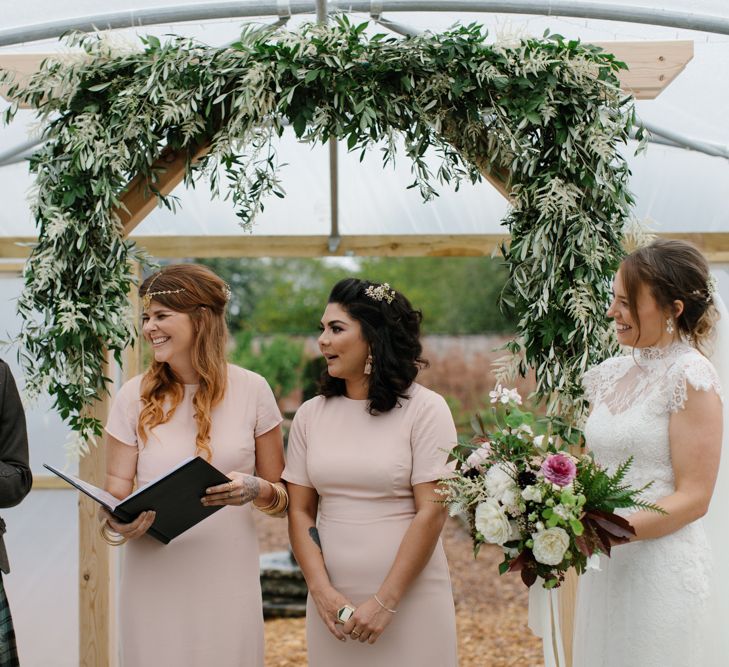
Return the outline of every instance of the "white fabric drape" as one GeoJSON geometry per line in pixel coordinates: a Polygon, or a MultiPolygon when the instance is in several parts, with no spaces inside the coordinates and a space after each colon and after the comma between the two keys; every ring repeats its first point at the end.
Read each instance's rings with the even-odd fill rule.
{"type": "Polygon", "coordinates": [[[714,564],[714,571],[712,585],[712,601],[713,607],[712,622],[714,626],[710,635],[715,643],[712,653],[716,660],[716,666],[726,665],[729,657],[729,577],[724,569],[729,561],[729,531],[727,531],[727,512],[729,512],[729,312],[724,301],[717,292],[714,300],[721,317],[717,325],[713,352],[710,359],[716,370],[722,385],[724,426],[720,469],[710,507],[705,519],[706,530],[712,549],[714,564]]]}

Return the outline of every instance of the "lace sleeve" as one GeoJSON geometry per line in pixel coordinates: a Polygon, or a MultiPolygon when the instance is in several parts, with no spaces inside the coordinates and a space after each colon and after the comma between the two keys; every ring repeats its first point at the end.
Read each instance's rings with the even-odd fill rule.
{"type": "Polygon", "coordinates": [[[583,374],[582,383],[585,394],[585,396],[589,403],[594,405],[597,401],[599,389],[601,384],[600,380],[601,374],[600,372],[602,364],[591,368],[583,374]]]}
{"type": "Polygon", "coordinates": [[[614,357],[606,360],[586,371],[582,379],[582,384],[586,398],[591,405],[595,405],[604,399],[605,395],[616,379],[623,371],[623,361],[624,357],[614,357]]]}
{"type": "Polygon", "coordinates": [[[722,388],[716,371],[710,361],[696,352],[679,359],[673,381],[673,391],[669,401],[669,411],[673,413],[683,409],[688,396],[688,386],[700,391],[714,391],[723,400],[722,388]]]}

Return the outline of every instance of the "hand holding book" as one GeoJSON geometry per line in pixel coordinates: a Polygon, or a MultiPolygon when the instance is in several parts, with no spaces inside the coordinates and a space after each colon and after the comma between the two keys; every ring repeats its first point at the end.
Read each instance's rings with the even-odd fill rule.
{"type": "Polygon", "coordinates": [[[230,479],[199,456],[186,459],[165,474],[143,486],[127,497],[120,500],[105,490],[44,464],[47,468],[96,501],[112,517],[109,521],[110,528],[129,538],[139,537],[144,534],[149,534],[165,544],[221,508],[221,506],[205,505],[201,501],[208,488],[227,484],[230,479]]]}
{"type": "MultiPolygon", "coordinates": [[[[111,530],[123,537],[124,541],[141,537],[145,534],[153,524],[157,513],[153,510],[147,510],[138,515],[131,523],[124,523],[115,518],[106,508],[100,505],[99,512],[99,520],[103,523],[105,521],[111,530]]],[[[104,532],[102,528],[102,538],[104,532]]]]}
{"type": "Polygon", "coordinates": [[[206,489],[206,494],[201,500],[202,504],[206,506],[243,505],[256,499],[261,493],[261,486],[259,478],[251,475],[235,471],[227,474],[231,481],[224,484],[217,485],[206,489]]]}

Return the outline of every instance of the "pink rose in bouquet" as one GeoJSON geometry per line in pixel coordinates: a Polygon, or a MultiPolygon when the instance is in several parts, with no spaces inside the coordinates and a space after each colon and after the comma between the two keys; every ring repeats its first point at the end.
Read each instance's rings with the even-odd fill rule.
{"type": "Polygon", "coordinates": [[[572,482],[576,476],[577,472],[577,468],[575,463],[572,458],[564,454],[558,453],[547,457],[542,464],[541,470],[547,480],[552,483],[562,487],[566,486],[572,482]]]}

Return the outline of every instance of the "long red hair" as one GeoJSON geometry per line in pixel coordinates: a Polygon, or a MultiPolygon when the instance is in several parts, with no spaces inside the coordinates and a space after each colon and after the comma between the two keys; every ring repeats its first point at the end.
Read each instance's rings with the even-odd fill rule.
{"type": "MultiPolygon", "coordinates": [[[[149,292],[153,300],[174,311],[185,313],[191,318],[194,332],[191,354],[192,365],[199,377],[199,386],[193,398],[194,415],[197,426],[196,452],[209,461],[213,455],[210,443],[211,411],[224,397],[227,382],[226,345],[228,333],[225,321],[225,308],[230,293],[226,283],[207,267],[195,264],[179,264],[168,266],[147,278],[140,287],[139,293],[142,298],[149,292]]],[[[153,361],[143,377],[141,387],[142,409],[139,416],[138,428],[142,442],[146,443],[150,432],[156,426],[170,420],[185,394],[183,384],[167,363],[153,361]]]]}

